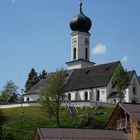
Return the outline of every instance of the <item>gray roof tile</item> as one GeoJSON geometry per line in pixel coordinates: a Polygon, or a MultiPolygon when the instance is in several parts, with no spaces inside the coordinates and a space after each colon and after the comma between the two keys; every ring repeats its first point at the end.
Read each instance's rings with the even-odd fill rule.
{"type": "Polygon", "coordinates": [[[140,104],[138,103],[133,104],[131,103],[120,103],[120,105],[132,118],[138,122],[140,122],[140,104]]]}
{"type": "MultiPolygon", "coordinates": [[[[99,87],[103,87],[107,86],[110,80],[115,69],[120,62],[118,61],[116,62],[108,63],[106,64],[96,65],[89,67],[78,69],[72,70],[68,70],[66,75],[65,82],[65,91],[71,91],[83,89],[95,88],[99,87]]],[[[30,89],[27,93],[28,94],[40,94],[44,87],[47,86],[47,82],[50,77],[53,73],[49,73],[46,78],[47,79],[43,79],[40,81],[30,89]]],[[[132,72],[128,72],[129,79],[131,79],[134,73],[134,71],[130,71],[132,72]]]]}
{"type": "Polygon", "coordinates": [[[120,62],[118,61],[116,62],[108,63],[106,64],[96,65],[89,67],[78,69],[76,69],[72,75],[67,83],[65,88],[67,92],[68,91],[77,90],[81,89],[85,89],[99,87],[103,87],[107,86],[110,80],[115,69],[120,62]]]}
{"type": "Polygon", "coordinates": [[[104,140],[102,139],[107,140],[128,140],[130,139],[127,134],[126,135],[123,131],[109,130],[103,130],[87,129],[76,129],[60,128],[62,129],[58,128],[37,128],[37,131],[36,131],[42,139],[43,140],[73,140],[71,139],[76,140],[87,140],[91,139],[96,140],[101,140],[99,139],[104,140]]]}

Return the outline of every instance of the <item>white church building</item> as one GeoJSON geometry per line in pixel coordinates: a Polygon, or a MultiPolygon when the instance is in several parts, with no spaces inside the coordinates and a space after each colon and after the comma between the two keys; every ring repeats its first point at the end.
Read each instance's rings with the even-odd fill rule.
{"type": "MultiPolygon", "coordinates": [[[[65,88],[66,100],[72,102],[79,102],[83,101],[90,102],[99,102],[112,103],[116,103],[119,101],[117,97],[116,91],[113,84],[112,77],[115,71],[120,63],[120,61],[112,62],[98,65],[93,62],[90,61],[90,35],[89,31],[91,27],[92,23],[90,19],[86,16],[84,14],[82,10],[82,3],[80,3],[80,11],[78,15],[74,16],[70,22],[70,27],[72,31],[71,36],[71,60],[65,63],[68,65],[67,70],[65,85],[65,88]]],[[[139,103],[140,101],[140,84],[136,73],[133,69],[133,71],[128,71],[127,73],[129,80],[129,85],[126,91],[124,102],[132,102],[135,98],[139,103]]],[[[46,78],[40,81],[35,85],[26,93],[24,97],[24,101],[37,101],[44,87],[47,86],[47,82],[50,77],[53,73],[49,73],[46,78]]]]}

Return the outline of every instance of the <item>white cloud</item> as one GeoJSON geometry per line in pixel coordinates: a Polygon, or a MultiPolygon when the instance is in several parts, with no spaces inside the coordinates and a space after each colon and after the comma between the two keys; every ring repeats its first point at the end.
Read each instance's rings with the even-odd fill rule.
{"type": "Polygon", "coordinates": [[[127,56],[123,56],[122,60],[121,61],[125,63],[126,62],[128,61],[128,57],[127,56]]]}
{"type": "Polygon", "coordinates": [[[106,49],[107,50],[105,45],[101,43],[99,43],[95,46],[96,47],[92,49],[92,54],[105,54],[106,53],[106,49]]]}

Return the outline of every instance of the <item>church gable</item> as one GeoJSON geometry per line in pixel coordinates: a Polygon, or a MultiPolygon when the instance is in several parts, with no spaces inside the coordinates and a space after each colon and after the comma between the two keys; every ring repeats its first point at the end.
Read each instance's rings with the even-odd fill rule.
{"type": "Polygon", "coordinates": [[[140,89],[140,85],[137,75],[135,71],[132,71],[131,74],[133,72],[133,74],[131,78],[129,87],[128,88],[128,92],[132,93],[131,94],[129,98],[130,98],[132,102],[139,102],[140,100],[140,92],[139,94],[140,89]]]}

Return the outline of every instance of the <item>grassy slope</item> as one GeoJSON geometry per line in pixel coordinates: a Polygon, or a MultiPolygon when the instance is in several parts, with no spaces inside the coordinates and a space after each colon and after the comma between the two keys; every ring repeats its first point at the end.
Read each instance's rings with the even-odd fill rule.
{"type": "MultiPolygon", "coordinates": [[[[44,113],[43,113],[40,107],[26,107],[22,108],[18,108],[6,109],[2,109],[3,112],[7,119],[7,120],[4,125],[4,134],[7,135],[7,133],[13,134],[11,135],[14,136],[14,140],[19,140],[17,139],[24,140],[32,139],[34,133],[36,128],[39,127],[57,127],[57,125],[55,119],[53,118],[47,117],[49,116],[44,113]],[[23,117],[21,116],[21,112],[25,112],[24,113],[23,117]]],[[[81,127],[80,115],[90,113],[90,117],[91,115],[93,119],[93,124],[92,128],[104,128],[106,123],[109,118],[109,117],[113,110],[113,108],[105,108],[101,107],[103,108],[98,108],[97,110],[93,109],[82,109],[78,108],[78,114],[76,117],[72,117],[68,114],[67,110],[63,108],[62,110],[61,121],[61,126],[65,128],[79,128],[81,127]],[[102,115],[94,115],[94,112],[104,112],[104,114],[102,115]]],[[[85,127],[88,128],[88,127],[89,126],[85,127]]]]}

